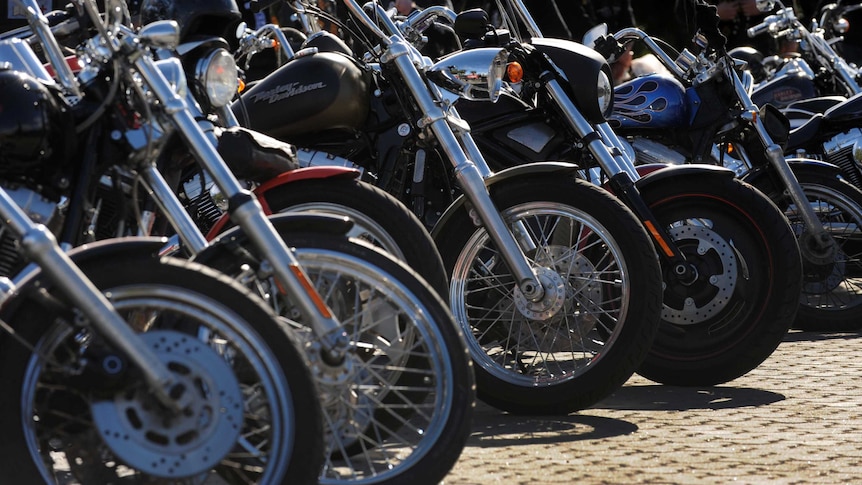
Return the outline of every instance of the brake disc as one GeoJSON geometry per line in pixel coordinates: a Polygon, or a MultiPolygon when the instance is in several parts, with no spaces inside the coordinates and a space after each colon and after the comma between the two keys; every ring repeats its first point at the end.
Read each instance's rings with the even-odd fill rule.
{"type": "Polygon", "coordinates": [[[188,405],[178,412],[163,405],[145,385],[136,386],[118,394],[113,399],[94,402],[91,406],[93,419],[104,442],[119,459],[129,466],[156,477],[175,478],[196,476],[211,470],[236,444],[243,424],[244,402],[239,383],[232,369],[221,355],[205,343],[187,334],[168,330],[159,330],[140,334],[141,339],[173,373],[178,385],[182,386],[188,405]]]}

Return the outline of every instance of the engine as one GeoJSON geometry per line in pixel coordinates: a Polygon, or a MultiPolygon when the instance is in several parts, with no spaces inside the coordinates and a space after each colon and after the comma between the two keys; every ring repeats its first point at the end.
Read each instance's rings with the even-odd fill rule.
{"type": "Polygon", "coordinates": [[[183,190],[185,197],[185,206],[197,226],[205,233],[220,219],[225,212],[226,208],[226,204],[220,204],[223,199],[221,193],[210,178],[204,176],[199,172],[183,183],[183,190]]]}
{"type": "MultiPolygon", "coordinates": [[[[43,197],[38,193],[25,187],[13,184],[0,183],[0,185],[12,199],[33,221],[44,225],[55,234],[62,224],[62,212],[58,210],[59,204],[43,197]]],[[[12,276],[23,268],[27,261],[21,255],[18,237],[5,225],[0,225],[0,276],[12,276]]]]}
{"type": "Polygon", "coordinates": [[[824,151],[823,160],[840,167],[849,182],[858,187],[862,187],[862,130],[855,128],[847,132],[837,135],[823,144],[824,151]]]}

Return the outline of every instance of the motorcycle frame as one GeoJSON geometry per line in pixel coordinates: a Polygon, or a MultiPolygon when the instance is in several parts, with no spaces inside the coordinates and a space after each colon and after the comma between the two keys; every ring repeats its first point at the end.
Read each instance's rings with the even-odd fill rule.
{"type": "MultiPolygon", "coordinates": [[[[544,57],[550,71],[537,75],[543,88],[576,135],[583,141],[603,172],[608,175],[610,184],[615,193],[638,217],[657,247],[659,255],[671,265],[674,274],[681,279],[692,278],[693,274],[684,256],[665,229],[657,220],[640,195],[636,183],[641,177],[635,166],[634,161],[625,150],[620,148],[624,145],[607,122],[594,125],[580,112],[560,82],[564,78],[549,55],[544,57]]],[[[510,0],[510,4],[531,35],[537,38],[544,37],[522,0],[510,0]]]]}
{"type": "MultiPolygon", "coordinates": [[[[715,61],[708,59],[703,51],[697,56],[685,49],[681,55],[690,65],[703,67],[693,81],[694,85],[702,84],[720,75],[730,82],[741,108],[737,116],[740,122],[748,124],[753,128],[764,151],[765,159],[786,190],[790,198],[796,206],[804,225],[806,233],[818,250],[827,253],[835,250],[835,241],[822,225],[785,157],[781,148],[771,137],[760,116],[760,110],[752,101],[744,83],[733,67],[724,56],[715,61]]],[[[644,32],[636,28],[625,28],[612,35],[620,44],[632,40],[641,40],[677,78],[685,84],[689,84],[686,78],[689,71],[685,71],[665,53],[663,49],[644,32]]],[[[800,248],[804,251],[813,250],[809,244],[800,244],[800,248]]]]}
{"type": "MultiPolygon", "coordinates": [[[[167,119],[186,144],[191,153],[229,200],[228,211],[232,221],[246,231],[251,242],[260,252],[265,262],[264,266],[274,274],[292,296],[314,332],[321,340],[326,360],[334,364],[342,360],[349,347],[349,339],[339,322],[316,291],[296,258],[278,234],[257,200],[235,177],[216,149],[214,142],[199,126],[192,113],[192,108],[178,95],[150,55],[137,53],[141,43],[155,47],[169,48],[176,45],[178,37],[177,23],[173,21],[160,21],[146,26],[137,35],[127,27],[120,25],[119,29],[124,35],[122,39],[109,33],[101,21],[100,14],[91,0],[76,0],[77,4],[88,14],[99,31],[102,41],[101,46],[109,48],[112,59],[120,55],[130,57],[131,64],[159,103],[159,110],[167,119]]],[[[139,168],[147,185],[154,193],[155,199],[190,250],[198,252],[207,246],[205,237],[191,220],[184,208],[160,173],[151,162],[139,168]]],[[[59,46],[48,28],[42,32],[36,31],[42,44],[53,44],[59,51],[59,46]]],[[[69,69],[64,59],[48,59],[55,71],[69,69]]],[[[18,0],[30,3],[28,11],[39,12],[34,0],[18,0]]],[[[68,82],[77,86],[77,79],[73,76],[68,82]]]]}

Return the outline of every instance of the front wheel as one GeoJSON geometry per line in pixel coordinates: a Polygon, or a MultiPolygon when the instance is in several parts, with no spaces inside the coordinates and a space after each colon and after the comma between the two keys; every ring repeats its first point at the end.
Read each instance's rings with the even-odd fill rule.
{"type": "Polygon", "coordinates": [[[200,265],[178,260],[124,257],[81,265],[82,270],[109,298],[120,315],[139,332],[140,344],[149,346],[190,392],[191,399],[181,413],[173,413],[158,403],[134,369],[123,370],[123,357],[71,307],[65,303],[59,290],[30,285],[4,307],[3,320],[34,346],[32,351],[7,334],[0,342],[0,364],[6,396],[0,402],[0,463],[4,483],[28,484],[45,483],[314,483],[322,463],[322,420],[316,389],[298,349],[259,300],[230,279],[200,265]]]}
{"type": "Polygon", "coordinates": [[[651,380],[672,385],[714,385],[740,377],[760,364],[775,350],[788,330],[794,318],[801,285],[801,259],[794,235],[784,216],[769,199],[751,185],[724,175],[713,177],[699,174],[680,175],[639,186],[643,198],[691,265],[695,279],[690,281],[676,277],[670,267],[663,267],[665,287],[660,330],[653,347],[638,373],[651,380]]]}
{"type": "Polygon", "coordinates": [[[796,172],[796,176],[805,195],[818,218],[835,243],[834,249],[824,255],[806,236],[807,232],[796,205],[785,195],[776,193],[774,200],[785,213],[800,241],[800,246],[803,256],[803,284],[797,317],[793,328],[818,331],[838,331],[857,330],[862,328],[862,191],[849,183],[829,174],[810,169],[796,172]]]}
{"type": "Polygon", "coordinates": [[[278,312],[295,322],[294,329],[302,341],[319,389],[324,412],[325,462],[319,480],[322,484],[377,484],[438,483],[457,461],[470,433],[475,393],[473,370],[463,339],[444,301],[414,272],[388,254],[366,243],[342,236],[278,229],[286,244],[295,250],[295,255],[317,291],[342,325],[350,341],[349,349],[342,362],[334,363],[321,358],[321,343],[318,335],[302,324],[302,316],[289,297],[279,296],[278,285],[270,278],[261,278],[259,263],[231,253],[236,247],[228,238],[244,246],[243,236],[223,236],[222,252],[206,260],[208,264],[236,277],[269,298],[278,312]]]}
{"type": "Polygon", "coordinates": [[[531,301],[522,294],[509,267],[484,227],[475,225],[469,205],[449,218],[434,234],[450,276],[450,307],[466,336],[476,371],[479,397],[488,404],[516,414],[565,414],[589,407],[613,392],[633,374],[652,344],[660,311],[661,293],[658,259],[645,231],[633,214],[608,192],[578,180],[526,176],[516,181],[511,179],[492,186],[492,200],[517,240],[546,291],[541,301],[531,301]]]}

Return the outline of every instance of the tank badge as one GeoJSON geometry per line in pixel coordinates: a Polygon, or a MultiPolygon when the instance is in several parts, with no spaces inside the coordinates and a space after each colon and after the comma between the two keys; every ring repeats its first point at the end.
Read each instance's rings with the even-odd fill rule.
{"type": "Polygon", "coordinates": [[[272,89],[253,94],[253,103],[265,101],[271,104],[291,97],[297,95],[325,88],[327,87],[325,83],[319,82],[308,84],[301,84],[296,82],[277,86],[272,89]]]}

